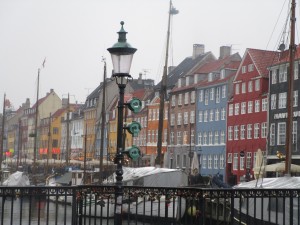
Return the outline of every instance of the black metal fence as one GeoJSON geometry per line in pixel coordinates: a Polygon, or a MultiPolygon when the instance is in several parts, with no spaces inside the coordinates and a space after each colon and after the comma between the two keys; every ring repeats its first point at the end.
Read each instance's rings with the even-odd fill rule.
{"type": "MultiPolygon", "coordinates": [[[[300,189],[216,189],[182,188],[163,188],[147,187],[125,186],[122,211],[123,224],[146,225],[150,224],[161,225],[166,224],[191,225],[198,224],[202,225],[211,224],[256,224],[287,224],[300,225],[300,189]]],[[[79,186],[75,187],[0,187],[0,225],[7,225],[11,224],[26,225],[38,224],[44,225],[89,225],[96,224],[107,225],[114,224],[115,207],[114,186],[79,186]]]]}

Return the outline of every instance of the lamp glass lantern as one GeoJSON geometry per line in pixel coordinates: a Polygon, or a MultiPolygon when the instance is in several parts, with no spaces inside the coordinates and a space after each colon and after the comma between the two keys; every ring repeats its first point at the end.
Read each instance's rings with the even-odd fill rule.
{"type": "MultiPolygon", "coordinates": [[[[133,55],[136,51],[137,49],[132,47],[127,41],[126,36],[127,32],[126,32],[123,27],[124,23],[122,20],[121,25],[121,29],[118,33],[119,35],[118,42],[113,45],[112,47],[107,49],[110,52],[112,60],[113,66],[113,76],[118,77],[131,77],[129,74],[131,66],[133,55]]],[[[123,79],[118,80],[122,83],[124,83],[123,79]]]]}

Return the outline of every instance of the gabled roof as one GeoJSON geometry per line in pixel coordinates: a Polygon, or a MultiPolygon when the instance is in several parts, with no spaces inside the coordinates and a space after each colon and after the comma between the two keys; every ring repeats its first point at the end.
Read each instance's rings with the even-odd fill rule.
{"type": "Polygon", "coordinates": [[[238,74],[240,70],[247,55],[249,55],[260,76],[263,77],[267,78],[269,75],[268,70],[267,68],[271,65],[278,61],[279,53],[280,52],[263,50],[258,49],[254,49],[248,48],[245,53],[241,64],[237,74],[238,74]]]}
{"type": "Polygon", "coordinates": [[[235,53],[235,54],[224,57],[226,58],[215,60],[217,61],[208,62],[204,65],[199,68],[195,73],[202,74],[210,73],[216,71],[218,71],[224,68],[233,69],[237,69],[240,64],[241,60],[239,53],[235,53]]]}
{"type": "MultiPolygon", "coordinates": [[[[274,62],[274,64],[272,65],[278,64],[285,63],[289,62],[289,50],[286,50],[280,53],[277,54],[279,54],[279,58],[278,61],[274,62]]],[[[300,46],[299,44],[296,48],[295,55],[295,59],[300,59],[300,46]]]]}
{"type": "MultiPolygon", "coordinates": [[[[208,52],[203,54],[202,54],[195,58],[189,57],[186,58],[176,67],[167,75],[167,88],[169,89],[174,87],[174,86],[177,82],[179,78],[184,76],[188,74],[189,73],[194,73],[193,69],[194,70],[198,70],[197,65],[201,64],[208,56],[211,56],[215,59],[214,55],[210,52],[208,52]]],[[[161,81],[156,85],[155,89],[160,89],[161,87],[161,81]]]]}
{"type": "Polygon", "coordinates": [[[202,83],[198,86],[201,87],[205,87],[223,83],[227,82],[229,80],[235,76],[236,72],[231,73],[230,75],[228,75],[223,79],[217,79],[210,82],[209,83],[207,79],[201,82],[202,83]]]}
{"type": "Polygon", "coordinates": [[[59,109],[55,112],[54,113],[52,116],[54,118],[56,118],[63,114],[66,110],[65,108],[61,108],[59,109]]]}

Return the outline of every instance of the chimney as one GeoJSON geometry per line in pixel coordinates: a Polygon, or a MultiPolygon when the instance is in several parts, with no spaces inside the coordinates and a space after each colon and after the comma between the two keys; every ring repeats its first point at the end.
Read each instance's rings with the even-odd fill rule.
{"type": "Polygon", "coordinates": [[[219,59],[224,59],[226,57],[231,55],[231,46],[221,46],[220,49],[220,55],[219,59]]]}
{"type": "Polygon", "coordinates": [[[62,107],[65,108],[68,106],[68,98],[63,98],[62,101],[62,107]]]}
{"type": "Polygon", "coordinates": [[[138,84],[142,84],[142,73],[139,73],[138,82],[138,84]]]}
{"type": "Polygon", "coordinates": [[[200,55],[204,54],[205,52],[205,46],[202,44],[194,44],[193,47],[193,53],[192,58],[194,59],[200,55]]]}

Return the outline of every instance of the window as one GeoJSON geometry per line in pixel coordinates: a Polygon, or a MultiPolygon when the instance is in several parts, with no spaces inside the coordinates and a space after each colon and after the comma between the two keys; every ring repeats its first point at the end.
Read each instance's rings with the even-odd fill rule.
{"type": "Polygon", "coordinates": [[[214,144],[217,145],[219,144],[219,132],[217,131],[215,131],[214,138],[214,144]]]}
{"type": "Polygon", "coordinates": [[[238,95],[239,93],[239,84],[238,82],[235,86],[235,94],[238,95]]]}
{"type": "Polygon", "coordinates": [[[178,106],[181,106],[182,104],[182,94],[179,94],[178,97],[178,106]]]}
{"type": "Polygon", "coordinates": [[[258,139],[259,137],[259,123],[255,123],[254,126],[254,139],[258,139]]]}
{"type": "Polygon", "coordinates": [[[262,111],[267,111],[268,105],[268,98],[264,98],[263,100],[262,98],[262,111]]]}
{"type": "Polygon", "coordinates": [[[151,130],[148,130],[148,141],[150,144],[151,140],[151,130]]]}
{"type": "Polygon", "coordinates": [[[260,110],[260,100],[255,100],[255,112],[259,112],[260,110]]]}
{"type": "Polygon", "coordinates": [[[297,143],[297,121],[293,121],[293,128],[292,132],[293,138],[292,139],[292,143],[295,144],[297,143]]]}
{"type": "Polygon", "coordinates": [[[189,104],[189,94],[187,91],[184,95],[184,104],[189,104]]]}
{"type": "Polygon", "coordinates": [[[224,79],[225,77],[225,69],[222,69],[220,72],[220,79],[224,79]]]}
{"type": "Polygon", "coordinates": [[[220,87],[217,87],[216,90],[216,103],[220,103],[220,87]]]}
{"type": "Polygon", "coordinates": [[[238,168],[238,153],[234,153],[233,160],[233,170],[237,170],[238,168]]]}
{"type": "Polygon", "coordinates": [[[222,98],[225,98],[226,96],[226,85],[223,85],[222,88],[222,98]]]}
{"type": "Polygon", "coordinates": [[[155,130],[152,130],[152,141],[150,142],[155,142],[155,130]]]}
{"type": "Polygon", "coordinates": [[[180,113],[178,113],[177,118],[177,125],[181,125],[182,118],[182,114],[180,113]]]}
{"type": "Polygon", "coordinates": [[[199,117],[198,121],[201,122],[203,121],[203,111],[199,111],[198,115],[199,117]]]}
{"type": "Polygon", "coordinates": [[[252,124],[248,124],[247,127],[247,139],[252,139],[252,124]]]}
{"type": "Polygon", "coordinates": [[[153,116],[152,120],[156,120],[156,110],[154,108],[153,111],[152,116],[153,116]]]}
{"type": "Polygon", "coordinates": [[[176,96],[174,95],[172,95],[171,106],[175,106],[176,104],[176,96]]]}
{"type": "Polygon", "coordinates": [[[195,103],[195,91],[192,91],[191,94],[191,103],[195,103]]]}
{"type": "Polygon", "coordinates": [[[207,145],[207,132],[204,132],[203,137],[203,145],[207,145]]]}
{"type": "Polygon", "coordinates": [[[219,121],[220,114],[219,109],[216,109],[215,112],[215,121],[219,121]]]}
{"type": "Polygon", "coordinates": [[[213,121],[214,112],[212,108],[210,111],[210,116],[209,121],[213,121]]]}
{"type": "Polygon", "coordinates": [[[270,126],[270,146],[274,146],[275,144],[275,125],[273,122],[270,126]]]}
{"type": "Polygon", "coordinates": [[[241,105],[241,114],[245,114],[246,112],[246,102],[242,102],[241,105]]]}
{"type": "Polygon", "coordinates": [[[212,145],[213,137],[213,132],[211,130],[209,133],[209,145],[212,145]]]}
{"type": "Polygon", "coordinates": [[[252,101],[248,101],[248,113],[252,113],[253,111],[253,102],[252,101]]]}
{"type": "Polygon", "coordinates": [[[209,73],[208,76],[208,82],[211,82],[213,79],[213,73],[209,73]]]}
{"type": "Polygon", "coordinates": [[[206,109],[204,112],[204,122],[207,122],[208,120],[208,111],[206,109]]]}
{"type": "Polygon", "coordinates": [[[198,145],[202,145],[202,133],[200,131],[198,134],[198,145]]]}
{"type": "Polygon", "coordinates": [[[267,136],[267,122],[263,122],[261,125],[261,136],[262,138],[266,138],[267,136]]]}
{"type": "Polygon", "coordinates": [[[170,132],[170,144],[173,145],[174,143],[174,132],[170,132]]]}
{"type": "Polygon", "coordinates": [[[242,66],[242,74],[246,73],[246,66],[242,66]]]}
{"type": "Polygon", "coordinates": [[[248,92],[252,92],[253,90],[253,81],[249,81],[248,84],[248,92]]]}
{"type": "Polygon", "coordinates": [[[244,170],[244,166],[245,158],[244,157],[240,157],[240,170],[244,170]]]}
{"type": "Polygon", "coordinates": [[[203,90],[200,90],[199,93],[199,102],[203,102],[203,90]]]}
{"type": "Polygon", "coordinates": [[[245,125],[241,125],[240,139],[243,140],[245,139],[245,125]]]}
{"type": "Polygon", "coordinates": [[[272,94],[271,97],[271,110],[276,109],[276,94],[272,94]]]}
{"type": "Polygon", "coordinates": [[[283,93],[279,93],[279,98],[278,107],[279,109],[286,108],[287,93],[285,92],[283,93]]]}
{"type": "Polygon", "coordinates": [[[188,133],[189,132],[185,131],[183,133],[183,144],[186,144],[184,145],[188,144],[188,133]]]}
{"type": "Polygon", "coordinates": [[[175,114],[171,114],[171,118],[170,125],[173,126],[175,125],[175,114]]]}
{"type": "Polygon", "coordinates": [[[221,120],[225,120],[226,114],[225,108],[222,108],[221,111],[221,120]]]}
{"type": "Polygon", "coordinates": [[[208,169],[211,169],[212,167],[212,156],[210,155],[208,155],[208,169]]]}
{"type": "Polygon", "coordinates": [[[253,64],[249,64],[248,67],[248,72],[252,72],[254,69],[254,65],[253,64]]]}
{"type": "Polygon", "coordinates": [[[191,111],[190,114],[190,123],[193,124],[194,124],[195,120],[195,111],[191,111]]]}
{"type": "Polygon", "coordinates": [[[251,152],[247,152],[246,164],[246,168],[249,169],[251,168],[251,164],[252,154],[251,152]]]}
{"type": "Polygon", "coordinates": [[[220,154],[220,169],[224,169],[224,163],[225,165],[224,156],[223,154],[220,154]]]}
{"type": "Polygon", "coordinates": [[[218,155],[214,155],[214,169],[218,169],[218,155]]]}
{"type": "Polygon", "coordinates": [[[272,84],[276,84],[277,82],[277,76],[276,71],[272,71],[271,69],[270,74],[269,78],[270,76],[272,80],[271,81],[272,84]]]}
{"type": "Polygon", "coordinates": [[[232,163],[232,153],[228,153],[227,161],[228,163],[232,163]]]}
{"type": "Polygon", "coordinates": [[[229,104],[229,116],[232,116],[233,114],[233,104],[229,104]]]}
{"type": "Polygon", "coordinates": [[[209,95],[209,91],[207,88],[205,91],[205,97],[204,95],[205,101],[205,105],[208,105],[209,95]]]}
{"type": "MultiPolygon", "coordinates": [[[[168,109],[165,109],[165,114],[164,119],[166,119],[167,121],[168,117],[168,109]]],[[[158,110],[158,115],[159,115],[159,111],[158,110]]],[[[159,118],[158,116],[158,121],[159,119],[159,118]]]]}
{"type": "Polygon", "coordinates": [[[255,91],[259,91],[260,89],[260,80],[258,79],[256,80],[255,81],[255,91]]]}
{"type": "Polygon", "coordinates": [[[297,107],[298,105],[298,90],[295,90],[293,93],[293,107],[297,107]]]}
{"type": "Polygon", "coordinates": [[[223,130],[221,131],[220,144],[225,144],[225,131],[223,130]]]}
{"type": "Polygon", "coordinates": [[[233,129],[232,131],[233,127],[232,126],[228,126],[228,140],[232,140],[232,139],[233,129]]]}
{"type": "Polygon", "coordinates": [[[179,130],[177,133],[177,145],[183,144],[182,143],[182,138],[181,133],[179,130]]]}
{"type": "Polygon", "coordinates": [[[282,123],[278,123],[278,129],[277,144],[280,145],[285,145],[286,139],[286,123],[284,122],[280,122],[282,123]]]}
{"type": "Polygon", "coordinates": [[[246,83],[244,81],[242,84],[242,94],[246,93],[246,83]]]}
{"type": "Polygon", "coordinates": [[[188,112],[184,112],[184,124],[188,124],[188,112]]]}
{"type": "Polygon", "coordinates": [[[235,106],[235,115],[239,115],[239,105],[240,107],[239,103],[236,103],[235,106]]]}
{"type": "Polygon", "coordinates": [[[237,125],[235,126],[234,127],[234,140],[238,140],[239,130],[239,126],[237,125]]]}
{"type": "Polygon", "coordinates": [[[278,81],[279,83],[286,82],[287,80],[287,69],[286,65],[282,66],[281,66],[279,70],[279,74],[278,81]]]}
{"type": "Polygon", "coordinates": [[[294,80],[297,80],[299,75],[299,63],[297,62],[295,62],[294,67],[294,80]]]}
{"type": "Polygon", "coordinates": [[[210,100],[214,100],[214,96],[215,90],[214,88],[210,88],[210,100]]]}
{"type": "Polygon", "coordinates": [[[202,166],[201,164],[202,168],[204,168],[205,169],[207,165],[207,156],[205,155],[203,155],[202,160],[202,166]]]}
{"type": "Polygon", "coordinates": [[[193,144],[194,144],[194,141],[195,137],[194,139],[195,133],[195,131],[193,130],[191,130],[191,133],[190,140],[191,138],[190,143],[193,144]]]}

